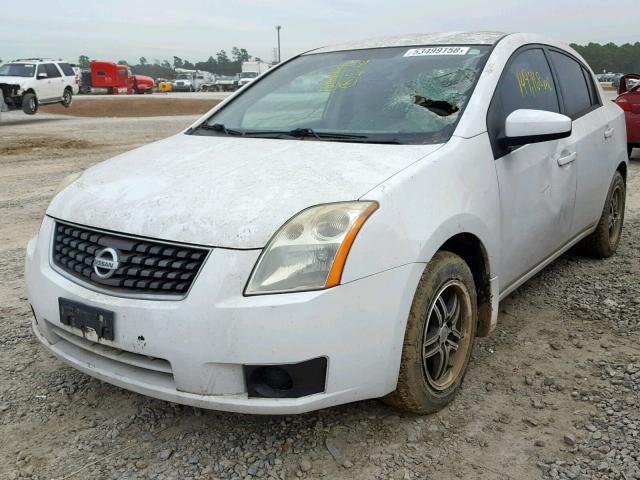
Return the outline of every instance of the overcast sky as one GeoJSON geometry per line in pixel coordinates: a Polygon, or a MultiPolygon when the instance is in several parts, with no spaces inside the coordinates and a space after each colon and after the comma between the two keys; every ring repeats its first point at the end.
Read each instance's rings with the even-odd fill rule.
{"type": "Polygon", "coordinates": [[[545,34],[567,42],[586,43],[590,41],[623,43],[640,41],[639,0],[617,0],[612,2],[585,0],[485,0],[481,1],[459,0],[433,1],[386,0],[382,1],[348,0],[173,0],[128,1],[114,0],[30,0],[28,9],[5,5],[0,34],[0,58],[5,60],[21,57],[42,56],[75,60],[83,53],[92,59],[113,60],[123,59],[135,64],[142,55],[149,61],[167,59],[171,62],[174,55],[193,61],[204,60],[221,49],[230,50],[232,46],[246,48],[251,55],[272,61],[276,38],[275,25],[281,24],[282,52],[283,59],[302,51],[327,44],[376,36],[406,33],[461,30],[524,31],[545,34]]]}

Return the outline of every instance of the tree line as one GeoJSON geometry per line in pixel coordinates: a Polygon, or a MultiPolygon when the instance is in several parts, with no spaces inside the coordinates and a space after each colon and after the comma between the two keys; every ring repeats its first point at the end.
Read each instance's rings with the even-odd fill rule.
{"type": "MultiPolygon", "coordinates": [[[[175,75],[175,68],[181,68],[195,70],[202,70],[221,75],[234,75],[241,72],[241,68],[242,62],[251,60],[251,57],[245,48],[233,47],[229,55],[225,50],[221,50],[213,56],[204,61],[192,62],[177,56],[173,56],[173,61],[166,60],[154,59],[150,62],[146,57],[139,57],[137,65],[122,59],[115,63],[122,65],[129,65],[134,74],[146,75],[155,78],[173,78],[175,75]]],[[[78,66],[84,69],[89,69],[91,60],[85,55],[80,55],[78,59],[78,66]]],[[[254,60],[260,61],[260,58],[255,57],[254,60]]]]}
{"type": "MultiPolygon", "coordinates": [[[[125,60],[118,60],[118,64],[130,64],[134,73],[146,75],[156,78],[160,77],[171,78],[175,75],[174,68],[197,69],[204,70],[221,75],[233,75],[241,71],[242,62],[252,59],[246,49],[233,47],[229,55],[225,50],[221,50],[214,56],[210,56],[207,60],[193,63],[188,60],[175,56],[172,61],[155,59],[150,62],[144,57],[140,57],[137,64],[131,64],[125,60]]],[[[591,42],[585,45],[571,44],[571,46],[581,54],[596,73],[608,72],[635,73],[640,73],[640,42],[617,45],[613,43],[601,44],[591,42]]],[[[90,58],[85,55],[79,55],[78,64],[81,68],[90,68],[90,58]]],[[[253,60],[260,60],[258,57],[253,60]]]]}
{"type": "Polygon", "coordinates": [[[589,43],[585,45],[571,44],[571,46],[583,56],[595,73],[611,72],[616,73],[640,73],[640,42],[635,42],[634,44],[626,43],[622,45],[617,45],[613,43],[608,43],[603,45],[598,43],[589,43]]]}

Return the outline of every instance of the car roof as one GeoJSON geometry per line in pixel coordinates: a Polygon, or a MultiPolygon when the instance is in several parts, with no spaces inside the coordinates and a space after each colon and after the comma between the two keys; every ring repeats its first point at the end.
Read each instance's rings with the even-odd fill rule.
{"type": "Polygon", "coordinates": [[[56,60],[48,58],[25,58],[23,59],[19,59],[13,60],[6,63],[19,64],[28,64],[49,63],[69,63],[61,59],[56,60]]]}
{"type": "Polygon", "coordinates": [[[380,37],[322,47],[305,53],[311,54],[360,49],[411,46],[434,45],[493,45],[508,34],[503,32],[491,31],[477,31],[473,32],[444,32],[413,34],[380,37]]]}

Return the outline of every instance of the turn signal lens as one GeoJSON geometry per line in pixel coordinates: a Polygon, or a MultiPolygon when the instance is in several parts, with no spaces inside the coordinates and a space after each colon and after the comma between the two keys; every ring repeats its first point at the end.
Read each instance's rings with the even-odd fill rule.
{"type": "Polygon", "coordinates": [[[367,219],[378,207],[377,202],[363,202],[355,201],[320,205],[304,210],[292,218],[274,235],[261,254],[248,283],[245,294],[250,295],[324,289],[339,285],[348,254],[357,235],[367,219]]]}

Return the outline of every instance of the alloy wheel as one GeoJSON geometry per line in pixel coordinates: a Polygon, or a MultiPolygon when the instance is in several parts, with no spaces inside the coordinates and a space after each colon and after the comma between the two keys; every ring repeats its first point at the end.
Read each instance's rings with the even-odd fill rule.
{"type": "Polygon", "coordinates": [[[624,204],[622,194],[623,196],[622,190],[619,185],[617,185],[611,195],[609,203],[608,221],[609,241],[611,245],[616,245],[620,236],[622,224],[623,206],[624,204]]]}
{"type": "Polygon", "coordinates": [[[441,287],[430,307],[425,324],[422,343],[422,364],[425,377],[430,386],[439,391],[445,390],[453,384],[462,372],[470,345],[471,335],[472,315],[471,298],[464,284],[456,280],[451,280],[441,287]]]}

